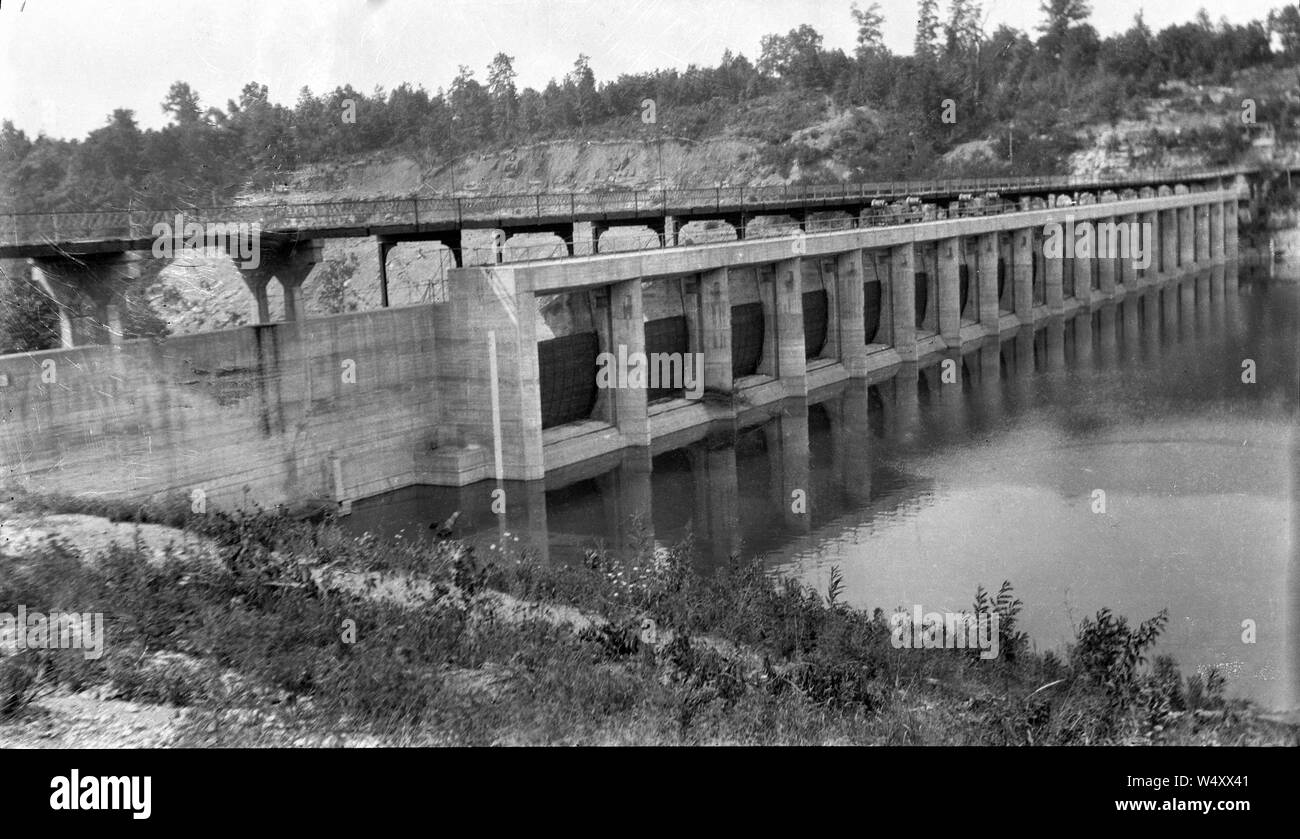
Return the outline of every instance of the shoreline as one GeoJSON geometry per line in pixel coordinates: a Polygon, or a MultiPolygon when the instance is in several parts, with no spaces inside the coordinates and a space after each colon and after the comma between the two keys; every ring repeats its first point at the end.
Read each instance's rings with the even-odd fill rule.
{"type": "Polygon", "coordinates": [[[1222,685],[1183,678],[1170,659],[1127,670],[1102,639],[1116,632],[1140,655],[1144,647],[1122,618],[1076,640],[1075,650],[1038,653],[1015,627],[1016,605],[1009,587],[984,602],[999,617],[1003,656],[986,662],[964,650],[899,650],[891,647],[888,615],[857,610],[789,580],[775,581],[745,562],[705,579],[689,566],[690,547],[589,554],[582,567],[542,567],[506,550],[477,552],[455,540],[413,544],[344,535],[330,520],[316,525],[269,514],[214,513],[177,522],[160,509],[103,509],[98,502],[22,498],[0,506],[0,595],[47,609],[73,591],[109,616],[109,642],[102,662],[46,661],[29,705],[0,719],[0,744],[61,745],[98,721],[121,746],[210,745],[296,746],[572,743],[1287,744],[1300,744],[1300,709],[1279,713],[1224,696],[1222,685]],[[104,539],[107,531],[132,538],[126,545],[104,539]],[[93,504],[110,518],[80,514],[93,504]],[[1123,685],[1108,690],[1100,673],[1123,685]],[[45,538],[13,539],[38,530],[45,538]]]}

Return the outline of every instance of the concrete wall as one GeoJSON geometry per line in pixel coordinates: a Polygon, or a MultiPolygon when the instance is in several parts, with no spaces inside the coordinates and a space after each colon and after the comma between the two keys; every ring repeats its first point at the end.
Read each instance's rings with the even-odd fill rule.
{"type": "MultiPolygon", "coordinates": [[[[424,362],[435,375],[440,400],[438,417],[426,417],[428,427],[438,427],[439,451],[425,476],[426,482],[462,485],[493,476],[496,466],[489,462],[496,437],[492,407],[493,392],[497,395],[503,468],[506,476],[529,480],[543,476],[540,383],[537,348],[536,296],[517,287],[514,267],[455,269],[454,292],[449,302],[434,306],[431,324],[437,345],[424,362]],[[497,369],[493,376],[490,348],[496,349],[497,369]]],[[[593,304],[593,319],[598,325],[607,322],[609,302],[593,304]]]]}
{"type": "Polygon", "coordinates": [[[437,369],[432,363],[433,305],[236,329],[161,341],[130,341],[115,348],[89,347],[0,357],[0,457],[4,481],[34,490],[136,497],[201,488],[213,503],[238,503],[246,498],[266,505],[307,497],[335,497],[335,458],[345,498],[353,498],[403,486],[415,476],[418,454],[433,445],[438,409],[437,369]]]}

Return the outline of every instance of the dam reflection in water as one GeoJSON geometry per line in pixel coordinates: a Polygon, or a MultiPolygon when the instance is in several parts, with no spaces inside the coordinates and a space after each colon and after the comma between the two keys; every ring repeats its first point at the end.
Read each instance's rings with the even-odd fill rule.
{"type": "Polygon", "coordinates": [[[345,521],[349,529],[415,538],[458,509],[458,534],[486,543],[520,539],[547,562],[575,561],[592,545],[623,550],[649,539],[669,546],[691,535],[705,566],[738,554],[824,589],[832,565],[843,571],[850,603],[866,608],[922,605],[927,611],[968,608],[978,584],[992,590],[1009,579],[1024,602],[1023,625],[1039,648],[1062,648],[1079,620],[1106,605],[1135,623],[1167,607],[1171,619],[1158,651],[1174,654],[1185,673],[1218,665],[1233,691],[1279,709],[1300,705],[1300,579],[1290,554],[1300,515],[1291,485],[1300,486],[1300,461],[1292,440],[1297,408],[1296,330],[1300,319],[1300,285],[1231,266],[1188,275],[1102,305],[902,367],[883,380],[850,380],[797,401],[750,411],[735,425],[694,429],[656,441],[651,451],[629,451],[550,473],[544,482],[506,484],[507,512],[501,519],[491,511],[493,483],[458,489],[415,487],[358,503],[345,521]],[[1242,360],[1255,361],[1257,384],[1242,383],[1242,360]],[[1246,619],[1257,624],[1255,645],[1241,640],[1246,619]],[[959,382],[944,383],[944,360],[951,359],[959,382]],[[1096,489],[1105,492],[1105,514],[1093,513],[1096,489]]]}

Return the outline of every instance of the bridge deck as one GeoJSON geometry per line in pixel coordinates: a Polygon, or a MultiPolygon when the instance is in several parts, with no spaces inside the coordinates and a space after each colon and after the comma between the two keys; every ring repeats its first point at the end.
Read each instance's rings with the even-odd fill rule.
{"type": "Polygon", "coordinates": [[[0,215],[0,257],[42,256],[60,252],[84,253],[149,249],[156,239],[155,225],[175,226],[179,215],[185,223],[255,224],[264,236],[298,239],[380,236],[411,237],[461,229],[496,228],[516,232],[540,231],[584,221],[633,223],[673,217],[684,221],[726,214],[754,215],[862,210],[875,201],[996,193],[1039,194],[1067,190],[1121,190],[1163,183],[1195,183],[1237,176],[1244,168],[1204,170],[1145,171],[1097,178],[1059,176],[766,187],[726,187],[648,191],[623,191],[449,198],[445,197],[230,206],[221,207],[69,213],[25,213],[0,215]]]}
{"type": "MultiPolygon", "coordinates": [[[[497,272],[509,272],[518,289],[540,293],[552,293],[604,286],[629,280],[698,274],[719,268],[774,263],[797,255],[813,259],[859,249],[882,249],[912,242],[924,242],[1041,227],[1051,222],[1063,222],[1067,216],[1078,222],[1104,220],[1186,208],[1192,199],[1201,203],[1232,200],[1238,193],[1229,189],[1182,195],[1105,202],[1062,208],[1019,211],[992,217],[948,218],[890,227],[860,228],[807,234],[799,238],[799,252],[792,251],[792,235],[733,241],[694,244],[688,247],[662,248],[594,254],[561,260],[525,260],[487,267],[497,272]]],[[[452,278],[466,271],[482,271],[482,266],[452,270],[452,278]]]]}

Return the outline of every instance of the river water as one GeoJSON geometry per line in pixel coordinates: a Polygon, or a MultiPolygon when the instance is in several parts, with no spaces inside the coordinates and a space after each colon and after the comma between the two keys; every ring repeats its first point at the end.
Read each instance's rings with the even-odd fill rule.
{"type": "Polygon", "coordinates": [[[505,539],[531,543],[547,562],[573,561],[589,545],[624,546],[645,538],[672,545],[691,534],[705,567],[737,552],[825,590],[833,566],[843,573],[846,600],[859,607],[937,611],[969,609],[978,584],[994,591],[1007,579],[1024,602],[1021,623],[1038,648],[1062,650],[1080,619],[1106,606],[1135,623],[1167,608],[1170,621],[1157,651],[1174,654],[1185,674],[1215,666],[1228,678],[1228,691],[1279,710],[1300,707],[1300,577],[1292,551],[1300,527],[1300,448],[1296,440],[1300,263],[1258,264],[1243,250],[1243,264],[1196,273],[1079,315],[1056,318],[968,349],[908,364],[879,382],[856,380],[743,417],[740,428],[702,429],[655,443],[654,452],[573,466],[533,485],[506,486],[510,505],[504,520],[492,515],[489,484],[457,490],[416,487],[357,503],[347,526],[410,539],[458,509],[457,533],[494,545],[505,539]],[[958,382],[944,383],[944,358],[952,360],[958,382]],[[1242,382],[1246,359],[1254,363],[1255,383],[1242,382]]]}

